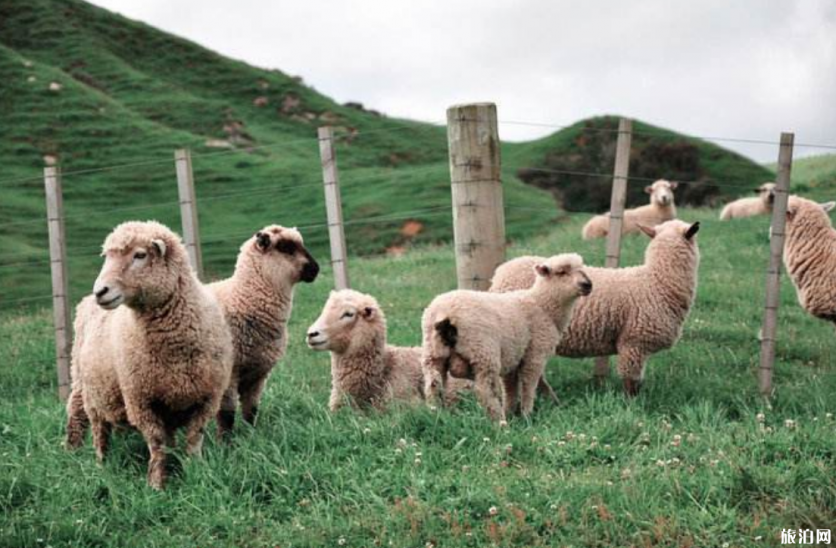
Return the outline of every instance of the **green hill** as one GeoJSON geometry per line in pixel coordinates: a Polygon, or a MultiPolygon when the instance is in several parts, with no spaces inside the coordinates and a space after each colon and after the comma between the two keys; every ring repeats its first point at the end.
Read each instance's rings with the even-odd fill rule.
{"type": "MultiPolygon", "coordinates": [[[[370,254],[448,240],[452,235],[445,128],[427,124],[390,118],[356,104],[340,105],[304,84],[299,78],[225,58],[197,45],[77,0],[11,0],[0,3],[0,197],[0,308],[48,303],[49,279],[42,173],[45,158],[54,157],[63,169],[71,287],[74,298],[86,292],[99,264],[97,247],[114,224],[130,218],[155,218],[174,227],[180,226],[172,150],[187,146],[193,153],[206,272],[211,278],[228,274],[241,241],[257,228],[271,222],[300,226],[315,254],[325,256],[327,245],[316,127],[334,125],[340,137],[338,152],[350,253],[370,254]]],[[[594,119],[534,142],[503,145],[507,233],[512,240],[547,229],[557,216],[552,198],[536,186],[550,186],[542,180],[525,177],[526,169],[574,166],[609,173],[614,142],[613,132],[578,132],[583,125],[606,125],[610,119],[594,119]]],[[[675,169],[670,177],[697,178],[706,175],[748,185],[767,177],[765,169],[723,149],[658,129],[692,154],[696,146],[700,170],[675,169]]],[[[583,192],[571,201],[574,209],[601,210],[609,203],[608,180],[599,177],[594,185],[580,178],[570,181],[583,192]]],[[[641,152],[634,159],[633,174],[668,174],[668,164],[641,152]]],[[[664,148],[655,155],[677,159],[674,149],[664,148]]],[[[631,193],[631,203],[645,198],[631,193]]]]}

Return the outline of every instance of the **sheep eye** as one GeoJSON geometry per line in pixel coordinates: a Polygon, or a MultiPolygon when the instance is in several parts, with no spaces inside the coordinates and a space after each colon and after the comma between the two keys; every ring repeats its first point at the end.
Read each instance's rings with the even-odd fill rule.
{"type": "Polygon", "coordinates": [[[351,318],[355,315],[354,314],[353,312],[344,312],[341,318],[342,319],[347,318],[351,318]]]}
{"type": "Polygon", "coordinates": [[[279,252],[290,255],[295,254],[297,245],[293,242],[285,240],[281,240],[276,244],[276,248],[279,252]]]}
{"type": "Polygon", "coordinates": [[[142,260],[146,258],[147,257],[147,253],[145,252],[138,252],[134,254],[134,259],[137,260],[142,260]]]}

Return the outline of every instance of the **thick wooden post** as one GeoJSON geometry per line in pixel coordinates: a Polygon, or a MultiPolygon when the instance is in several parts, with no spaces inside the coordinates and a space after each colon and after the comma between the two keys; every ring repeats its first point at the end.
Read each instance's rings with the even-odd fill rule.
{"type": "Polygon", "coordinates": [[[66,252],[66,243],[64,222],[62,188],[59,168],[51,166],[44,169],[51,272],[57,373],[59,397],[64,401],[68,397],[70,389],[70,367],[72,340],[71,310],[69,300],[66,252]]]}
{"type": "Polygon", "coordinates": [[[333,269],[335,288],[339,290],[350,288],[347,261],[347,249],[344,231],[340,190],[333,131],[333,127],[320,127],[318,131],[319,144],[322,168],[331,254],[331,265],[333,269]]]}
{"type": "Polygon", "coordinates": [[[447,111],[448,139],[451,181],[455,247],[458,285],[459,289],[487,290],[496,267],[505,260],[505,227],[500,152],[500,142],[498,134],[496,106],[492,103],[477,103],[450,107],[447,111]]]}
{"type": "MultiPolygon", "coordinates": [[[[615,268],[619,267],[623,226],[623,217],[625,206],[632,132],[632,120],[621,118],[619,124],[611,199],[608,235],[607,236],[605,268],[615,268]]],[[[594,368],[594,377],[601,383],[609,374],[609,358],[605,356],[596,358],[594,368]]]]}
{"type": "Polygon", "coordinates": [[[777,330],[777,320],[780,297],[780,280],[785,234],[786,214],[790,184],[794,133],[781,133],[776,184],[771,226],[770,257],[766,280],[766,298],[762,330],[759,375],[759,386],[761,394],[768,396],[772,394],[772,376],[775,358],[775,341],[777,330]]]}
{"type": "Polygon", "coordinates": [[[191,265],[200,279],[203,279],[202,252],[200,244],[197,206],[190,150],[186,149],[176,149],[175,154],[175,160],[183,237],[191,265]]]}

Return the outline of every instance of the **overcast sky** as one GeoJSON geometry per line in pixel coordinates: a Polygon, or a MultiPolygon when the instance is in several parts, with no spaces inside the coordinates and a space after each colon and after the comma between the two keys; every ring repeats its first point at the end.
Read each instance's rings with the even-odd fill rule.
{"type": "MultiPolygon", "coordinates": [[[[439,122],[450,104],[483,100],[497,102],[500,119],[565,125],[594,114],[621,114],[695,135],[777,140],[780,131],[796,131],[796,142],[836,144],[836,0],[702,0],[695,2],[660,0],[609,1],[507,0],[364,0],[360,1],[292,0],[94,0],[93,3],[184,37],[223,54],[256,65],[298,75],[321,92],[341,102],[354,100],[390,115],[439,122]]],[[[760,161],[775,161],[777,147],[742,143],[720,143],[760,161]]],[[[520,140],[543,136],[551,129],[501,124],[502,139],[520,140]]],[[[796,155],[836,151],[797,149],[796,155]]]]}

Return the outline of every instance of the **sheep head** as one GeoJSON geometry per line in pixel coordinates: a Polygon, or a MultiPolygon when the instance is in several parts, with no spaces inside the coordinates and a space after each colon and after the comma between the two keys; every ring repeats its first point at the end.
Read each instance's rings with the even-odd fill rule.
{"type": "Polygon", "coordinates": [[[537,276],[534,286],[534,291],[547,291],[551,293],[556,293],[562,296],[562,303],[574,301],[577,297],[590,295],[592,288],[592,282],[584,271],[583,259],[580,255],[572,253],[553,256],[535,265],[534,269],[537,276]]]}
{"type": "Polygon", "coordinates": [[[273,283],[283,283],[288,280],[294,284],[301,281],[307,283],[314,282],[319,272],[319,266],[317,262],[305,247],[301,234],[294,228],[288,228],[277,225],[269,225],[259,231],[243,244],[239,256],[239,266],[253,267],[260,276],[273,283]]]}
{"type": "Polygon", "coordinates": [[[339,291],[332,291],[319,317],[309,328],[306,340],[309,347],[314,350],[328,350],[340,354],[348,353],[353,349],[365,348],[370,341],[385,345],[386,324],[384,315],[377,301],[371,296],[352,290],[347,289],[339,291]]]}
{"type": "Polygon", "coordinates": [[[645,187],[645,192],[650,195],[650,203],[653,204],[664,207],[674,205],[674,195],[673,190],[677,188],[678,183],[661,179],[656,181],[651,185],[645,187]]]}
{"type": "Polygon", "coordinates": [[[770,209],[774,203],[775,195],[775,183],[767,182],[753,190],[758,196],[770,209]]]}
{"type": "Polygon", "coordinates": [[[153,221],[145,222],[132,221],[120,224],[112,231],[103,244],[102,255],[105,259],[102,269],[94,284],[93,292],[97,302],[101,307],[110,310],[122,304],[135,309],[153,308],[169,300],[178,287],[179,278],[185,273],[192,274],[186,256],[185,249],[178,236],[162,224],[153,221]]]}
{"type": "Polygon", "coordinates": [[[797,227],[801,229],[802,226],[812,227],[817,225],[831,227],[832,225],[828,213],[836,206],[836,202],[830,201],[831,202],[820,203],[793,195],[788,198],[786,217],[786,227],[788,235],[793,234],[797,227]]]}

